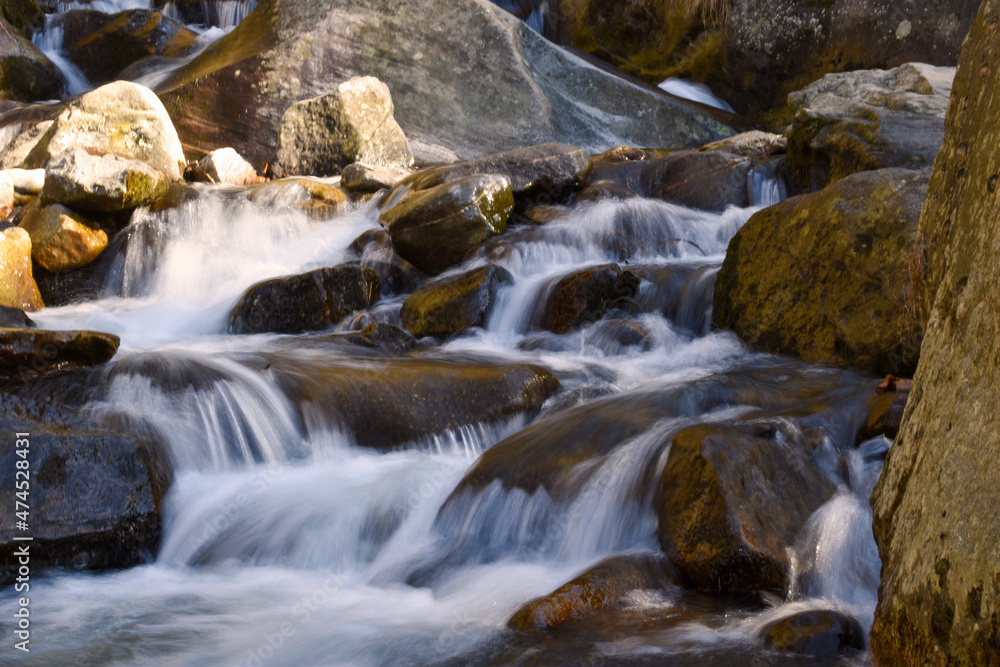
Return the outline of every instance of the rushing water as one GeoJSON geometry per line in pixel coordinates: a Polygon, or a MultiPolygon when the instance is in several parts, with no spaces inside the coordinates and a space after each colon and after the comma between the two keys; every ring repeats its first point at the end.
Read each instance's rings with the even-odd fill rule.
{"type": "MultiPolygon", "coordinates": [[[[104,372],[101,389],[84,409],[95,415],[125,415],[157,432],[168,447],[176,478],[167,500],[164,541],[155,562],[111,574],[61,573],[32,582],[32,652],[17,665],[343,665],[502,662],[522,650],[506,644],[505,622],[526,601],[549,592],[609,554],[658,550],[651,499],[636,492],[646,474],[664,462],[663,436],[685,425],[753,412],[751,405],[707,411],[694,402],[582,469],[568,469],[563,495],[489,487],[442,507],[479,454],[531,423],[532,414],[435,435],[396,452],[380,453],[358,447],[354,434],[304,413],[277,381],[246,360],[279,353],[307,370],[333,362],[370,363],[343,348],[325,347],[306,336],[228,336],[227,313],[245,289],[258,280],[354,260],[348,247],[359,234],[378,227],[376,203],[351,206],[330,220],[315,221],[290,202],[252,203],[239,191],[213,186],[175,210],[135,213],[101,299],[43,311],[35,317],[44,328],[92,328],[121,335],[122,349],[104,372]]],[[[779,366],[781,373],[813,373],[747,351],[731,334],[708,331],[712,285],[730,239],[755,209],[731,208],[717,215],[648,199],[579,204],[545,226],[510,230],[510,251],[495,259],[515,277],[502,291],[488,325],[417,353],[430,358],[481,363],[529,362],[552,370],[564,387],[543,412],[602,396],[678,391],[722,373],[779,366]],[[577,269],[619,261],[645,277],[635,300],[644,341],[632,346],[607,333],[608,319],[561,337],[534,329],[531,315],[554,280],[577,269]]],[[[756,656],[764,664],[786,664],[759,649],[753,635],[764,622],[799,609],[836,608],[870,626],[879,571],[867,502],[886,445],[874,441],[858,451],[828,446],[819,462],[841,490],[811,518],[797,545],[787,601],[705,602],[678,591],[637,594],[633,611],[656,615],[682,608],[702,609],[688,621],[665,628],[645,626],[588,644],[561,647],[569,655],[618,662],[706,664],[734,655],[756,656]]],[[[762,174],[755,182],[755,201],[771,203],[783,189],[762,174]]],[[[370,316],[397,322],[402,295],[375,306],[370,316]]],[[[4,617],[15,604],[8,590],[0,600],[4,617]]],[[[477,257],[456,271],[486,262],[477,257]]]]}

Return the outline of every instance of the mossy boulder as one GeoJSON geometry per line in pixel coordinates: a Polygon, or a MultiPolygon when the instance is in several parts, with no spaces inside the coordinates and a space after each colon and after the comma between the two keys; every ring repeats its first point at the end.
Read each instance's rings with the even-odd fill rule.
{"type": "Polygon", "coordinates": [[[807,361],[862,368],[878,373],[912,374],[918,360],[923,325],[913,310],[909,260],[916,244],[917,226],[931,172],[888,169],[860,173],[837,181],[820,192],[791,198],[754,214],[730,242],[727,256],[715,280],[713,322],[720,328],[731,329],[752,346],[772,352],[796,355],[807,361]]]}
{"type": "Polygon", "coordinates": [[[165,174],[147,163],[110,154],[95,155],[85,150],[76,149],[66,152],[48,162],[45,173],[45,181],[41,194],[43,201],[54,202],[76,210],[97,213],[111,213],[132,210],[152,203],[168,191],[169,181],[165,174]]]}
{"type": "Polygon", "coordinates": [[[103,230],[94,228],[91,222],[58,203],[42,207],[33,207],[22,220],[19,226],[27,231],[32,240],[32,258],[48,271],[61,271],[83,267],[95,260],[108,245],[108,236],[103,230]]]}
{"type": "Polygon", "coordinates": [[[125,81],[117,81],[97,88],[75,99],[59,112],[52,124],[26,158],[22,166],[27,169],[45,168],[49,162],[68,151],[77,149],[98,155],[113,155],[143,162],[162,172],[171,181],[180,181],[186,161],[182,147],[170,118],[162,104],[153,92],[141,85],[125,81]]]}
{"type": "Polygon", "coordinates": [[[514,282],[511,274],[503,268],[495,266],[485,266],[448,279],[432,283],[413,293],[403,304],[401,314],[403,326],[418,337],[429,336],[444,338],[474,326],[484,326],[495,303],[500,286],[514,282]]]}
{"type": "Polygon", "coordinates": [[[477,175],[449,182],[415,193],[382,214],[379,220],[390,234],[393,245],[400,255],[430,275],[435,275],[460,262],[470,249],[489,238],[503,233],[514,204],[511,182],[505,177],[492,175],[477,175]]]}
{"type": "Polygon", "coordinates": [[[660,544],[672,563],[698,589],[725,592],[783,591],[790,566],[788,552],[798,533],[813,512],[835,493],[836,486],[811,464],[802,436],[782,421],[698,425],[681,431],[672,437],[669,454],[662,473],[657,503],[660,544]]]}
{"type": "Polygon", "coordinates": [[[955,71],[953,67],[935,67],[919,63],[908,63],[890,70],[867,70],[827,75],[801,90],[789,95],[789,105],[795,117],[788,133],[787,161],[793,187],[799,192],[816,191],[845,176],[862,171],[890,167],[917,169],[932,166],[944,135],[944,121],[955,71]]]}
{"type": "Polygon", "coordinates": [[[998,193],[1000,130],[996,120],[1000,111],[1000,1],[984,0],[962,51],[947,117],[944,142],[935,164],[920,224],[919,273],[929,317],[910,398],[899,433],[872,498],[875,537],[883,566],[878,602],[870,637],[872,656],[882,665],[906,664],[996,665],[1000,659],[1000,583],[996,556],[1000,533],[996,510],[1000,503],[1000,487],[995,460],[1000,444],[1000,414],[992,397],[1000,379],[997,362],[1000,337],[1000,302],[996,288],[1000,275],[996,260],[1000,237],[998,193]]]}
{"type": "Polygon", "coordinates": [[[413,155],[408,141],[393,116],[393,103],[388,86],[376,77],[354,77],[338,85],[334,91],[323,96],[296,102],[283,114],[279,128],[279,140],[275,170],[278,175],[307,174],[321,177],[339,174],[345,166],[358,161],[378,166],[407,168],[413,164],[413,155]]]}
{"type": "Polygon", "coordinates": [[[59,98],[64,90],[64,80],[62,75],[50,60],[22,34],[13,26],[0,17],[0,99],[16,100],[26,102],[59,98]]]}
{"type": "MultiPolygon", "coordinates": [[[[0,462],[5,467],[0,479],[6,487],[14,489],[18,457],[14,433],[28,432],[31,481],[31,569],[33,574],[55,566],[69,570],[100,570],[132,567],[154,559],[163,535],[164,499],[172,481],[172,469],[161,442],[136,430],[97,421],[73,412],[5,394],[0,395],[0,419],[12,440],[0,452],[0,462]]],[[[18,568],[16,549],[26,543],[13,540],[26,534],[15,529],[14,502],[0,506],[0,581],[12,584],[18,568]]]]}
{"type": "Polygon", "coordinates": [[[639,280],[630,270],[623,270],[616,264],[606,264],[582,270],[561,278],[552,285],[541,308],[537,323],[544,329],[559,334],[567,332],[598,320],[619,303],[634,296],[639,286],[639,280]]]}
{"type": "Polygon", "coordinates": [[[767,624],[759,633],[767,649],[783,653],[791,653],[828,659],[849,651],[863,651],[866,647],[865,633],[860,624],[856,619],[834,610],[815,610],[800,612],[767,624]]]}
{"type": "Polygon", "coordinates": [[[552,630],[623,605],[629,593],[650,589],[658,590],[677,585],[681,578],[662,554],[642,553],[613,556],[602,561],[549,594],[522,606],[508,621],[508,627],[515,630],[552,630]]]}
{"type": "Polygon", "coordinates": [[[324,329],[335,324],[351,313],[368,307],[380,298],[379,277],[370,269],[357,265],[343,265],[337,267],[320,269],[300,275],[263,281],[249,288],[230,313],[229,329],[231,333],[250,334],[270,332],[291,334],[324,329]]]}
{"type": "Polygon", "coordinates": [[[113,80],[122,70],[145,57],[158,56],[177,58],[188,55],[194,48],[198,34],[158,11],[146,9],[135,9],[112,14],[91,10],[74,10],[62,14],[55,25],[64,31],[64,48],[70,60],[80,69],[90,82],[98,84],[113,80]]]}
{"type": "Polygon", "coordinates": [[[32,273],[31,246],[30,234],[23,229],[16,227],[0,231],[0,266],[4,267],[0,275],[0,305],[21,309],[27,311],[35,311],[45,307],[32,273]]]}
{"type": "Polygon", "coordinates": [[[119,338],[111,334],[89,331],[50,331],[38,329],[0,328],[0,380],[8,382],[23,382],[43,375],[68,369],[94,366],[104,363],[113,357],[120,344],[119,338]]]}

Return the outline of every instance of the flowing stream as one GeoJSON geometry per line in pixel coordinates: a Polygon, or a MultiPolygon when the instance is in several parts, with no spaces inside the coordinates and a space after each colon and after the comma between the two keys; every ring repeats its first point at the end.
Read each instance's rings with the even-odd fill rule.
{"type": "MultiPolygon", "coordinates": [[[[430,436],[398,451],[383,453],[357,447],[355,435],[319,418],[303,419],[284,387],[246,360],[281,353],[305,370],[335,362],[374,363],[347,348],[323,346],[318,336],[227,335],[227,313],[244,290],[258,280],[352,261],[351,240],[379,224],[376,204],[353,205],[330,220],[315,221],[292,203],[254,203],[226,188],[205,186],[196,199],[166,212],[137,211],[108,278],[105,298],[39,312],[39,325],[56,329],[91,328],[121,335],[122,346],[85,409],[96,415],[126,415],[156,432],[168,446],[176,478],[168,496],[164,541],[155,562],[119,573],[58,573],[32,584],[33,642],[24,665],[335,665],[506,662],[505,622],[523,603],[551,591],[610,554],[657,550],[655,514],[635,491],[646,471],[663,459],[662,436],[684,424],[717,420],[754,410],[747,406],[684,410],[616,448],[567,498],[490,486],[482,495],[457,500],[446,513],[440,508],[479,454],[538,418],[533,414],[430,436]]],[[[729,240],[755,209],[731,208],[717,215],[649,199],[580,203],[551,224],[508,231],[512,250],[498,260],[516,279],[502,291],[487,326],[416,353],[431,359],[480,363],[530,362],[554,371],[564,388],[542,411],[596,396],[674,390],[728,372],[775,368],[781,373],[822,373],[747,351],[733,335],[708,330],[713,280],[729,240]],[[542,334],[531,325],[533,310],[554,279],[583,267],[619,261],[649,276],[673,274],[673,281],[643,280],[636,298],[644,341],[633,346],[608,333],[608,318],[569,335],[542,334]]],[[[880,457],[827,445],[825,468],[842,490],[811,518],[800,539],[788,599],[741,602],[696,614],[685,622],[564,651],[621,662],[711,664],[714,655],[761,655],[753,634],[766,620],[805,607],[837,608],[870,625],[880,567],[871,534],[867,497],[880,469],[880,457]]],[[[685,605],[683,592],[667,591],[635,601],[636,608],[660,610],[685,605]]],[[[397,322],[401,296],[378,303],[368,317],[397,322]]],[[[761,176],[755,200],[769,203],[782,189],[761,176]]],[[[0,604],[5,614],[15,602],[7,591],[0,604]]],[[[348,329],[369,318],[353,318],[340,326],[348,329]]],[[[486,261],[473,258],[456,272],[486,261]]]]}

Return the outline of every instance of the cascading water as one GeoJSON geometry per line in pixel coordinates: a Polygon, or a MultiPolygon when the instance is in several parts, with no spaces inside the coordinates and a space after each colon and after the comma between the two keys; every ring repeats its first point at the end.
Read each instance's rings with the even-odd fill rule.
{"type": "MultiPolygon", "coordinates": [[[[415,354],[442,362],[533,363],[555,372],[564,389],[543,411],[586,409],[592,396],[674,395],[671,409],[606,454],[566,467],[554,488],[525,491],[498,483],[455,495],[461,479],[485,450],[530,426],[533,414],[462,427],[384,454],[360,448],[354,433],[301,404],[269,366],[271,359],[309,372],[335,362],[365,368],[371,359],[323,344],[321,335],[228,335],[228,312],[242,293],[254,282],[353,260],[349,245],[359,234],[379,227],[375,203],[346,208],[329,220],[315,221],[292,201],[252,202],[240,193],[213,185],[174,210],[135,212],[100,300],[40,311],[35,318],[43,328],[104,330],[122,336],[122,349],[106,368],[86,409],[92,416],[124,418],[157,434],[167,447],[176,476],[167,501],[164,540],[155,563],[102,576],[62,573],[32,583],[36,643],[21,664],[212,665],[314,665],[484,662],[503,645],[506,619],[525,602],[551,591],[607,555],[658,549],[649,481],[663,467],[671,434],[688,425],[754,414],[755,407],[690,387],[722,373],[766,366],[774,360],[749,352],[730,334],[709,331],[712,285],[730,239],[755,209],[705,213],[647,198],[579,204],[548,225],[511,230],[503,239],[509,251],[492,258],[512,273],[486,326],[415,354]],[[636,297],[596,323],[562,336],[538,331],[532,319],[555,280],[577,270],[611,262],[633,271],[641,280],[636,297]],[[613,333],[621,321],[643,333],[636,342],[613,333]]],[[[765,619],[800,608],[836,608],[870,624],[878,575],[865,499],[877,475],[884,444],[842,454],[831,448],[829,474],[841,491],[815,513],[799,541],[788,601],[770,610],[704,612],[704,619],[653,632],[642,631],[580,650],[610,660],[703,663],[723,647],[754,651],[753,634],[765,619]]],[[[667,609],[688,604],[678,591],[636,596],[633,609],[667,609]]],[[[396,322],[402,296],[372,308],[370,318],[396,322]]],[[[761,181],[762,203],[781,196],[780,187],[761,181]]],[[[4,592],[0,610],[5,617],[15,602],[4,592]]],[[[471,259],[455,272],[486,263],[486,256],[471,259]]]]}

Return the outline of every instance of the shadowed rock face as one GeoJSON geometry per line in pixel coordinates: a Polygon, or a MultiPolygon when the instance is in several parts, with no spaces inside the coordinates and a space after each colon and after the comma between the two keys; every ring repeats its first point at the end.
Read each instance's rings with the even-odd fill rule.
{"type": "Polygon", "coordinates": [[[293,103],[328,93],[351,76],[374,75],[389,86],[395,106],[395,117],[410,140],[418,162],[451,161],[549,141],[564,141],[596,153],[615,145],[691,146],[734,133],[731,129],[691,105],[604,72],[554,46],[497,7],[472,0],[403,0],[388,7],[378,0],[346,1],[265,0],[240,26],[159,88],[186,146],[204,152],[222,145],[232,145],[258,167],[274,159],[281,116],[293,103]],[[448,30],[438,30],[444,19],[448,30]]]}
{"type": "Polygon", "coordinates": [[[900,431],[872,499],[875,538],[882,558],[882,577],[871,640],[873,654],[881,665],[997,665],[1000,657],[1000,578],[998,564],[1000,486],[995,458],[1000,447],[1000,417],[994,397],[1000,380],[998,342],[1000,338],[1000,272],[996,252],[999,240],[997,186],[1000,172],[1000,128],[996,121],[1000,111],[1000,0],[985,0],[963,50],[948,112],[944,142],[935,164],[920,225],[918,274],[930,315],[910,399],[900,431]]]}

